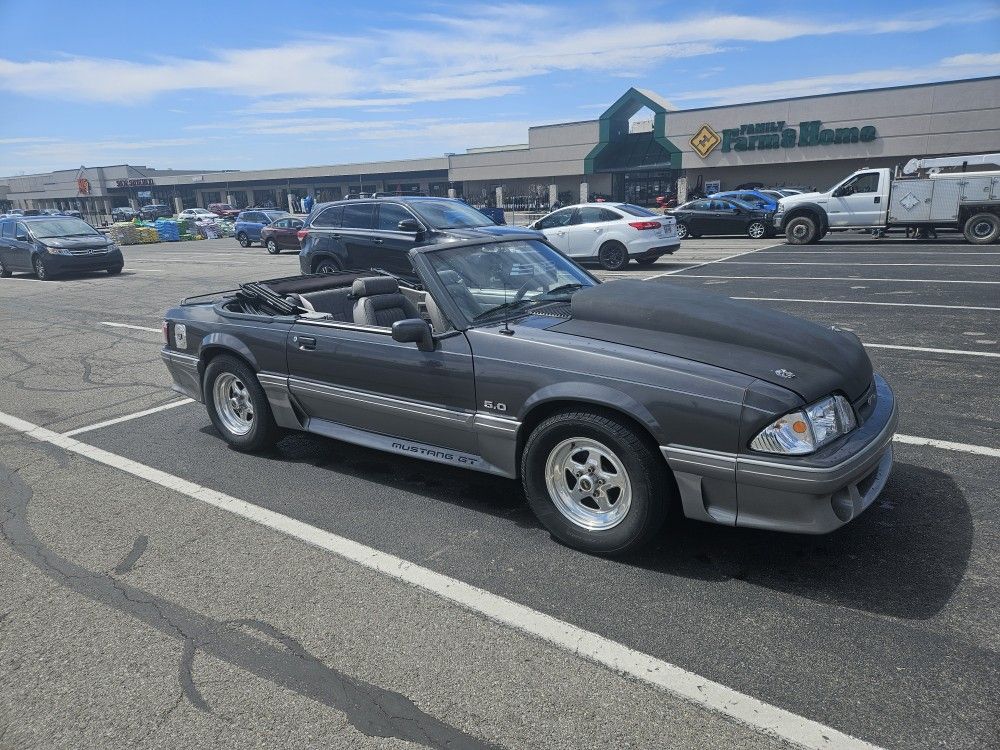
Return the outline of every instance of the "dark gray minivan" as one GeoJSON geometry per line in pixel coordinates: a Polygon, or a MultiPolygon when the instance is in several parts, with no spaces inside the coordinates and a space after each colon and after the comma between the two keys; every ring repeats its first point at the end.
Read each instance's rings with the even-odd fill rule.
{"type": "Polygon", "coordinates": [[[48,280],[60,274],[76,272],[105,271],[112,275],[120,273],[124,265],[123,256],[118,246],[85,221],[74,217],[33,216],[29,217],[10,217],[0,221],[0,277],[10,277],[13,272],[34,273],[39,280],[48,280]]]}

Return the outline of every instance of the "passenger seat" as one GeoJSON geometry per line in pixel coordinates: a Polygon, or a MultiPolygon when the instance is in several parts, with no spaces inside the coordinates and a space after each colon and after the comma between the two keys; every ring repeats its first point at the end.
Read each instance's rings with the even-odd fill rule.
{"type": "Polygon", "coordinates": [[[421,317],[416,305],[399,291],[398,281],[390,277],[381,276],[355,279],[350,292],[355,300],[353,308],[353,319],[356,324],[381,327],[391,327],[393,323],[401,320],[421,317]]]}

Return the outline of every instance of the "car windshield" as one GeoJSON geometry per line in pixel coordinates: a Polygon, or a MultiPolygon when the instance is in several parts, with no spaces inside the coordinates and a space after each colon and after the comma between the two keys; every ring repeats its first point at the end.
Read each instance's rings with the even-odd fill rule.
{"type": "Polygon", "coordinates": [[[598,283],[583,270],[540,240],[513,240],[507,242],[457,247],[428,253],[427,258],[451,298],[469,320],[476,322],[494,321],[513,311],[524,310],[547,302],[566,301],[580,288],[592,286],[598,283]]]}
{"type": "Polygon", "coordinates": [[[487,226],[492,226],[493,222],[484,214],[468,205],[457,200],[423,200],[407,203],[434,229],[448,229],[487,226]]]}
{"type": "Polygon", "coordinates": [[[66,218],[56,218],[30,222],[29,227],[32,235],[37,238],[46,238],[76,236],[100,236],[99,232],[84,221],[76,218],[70,217],[66,218]]]}

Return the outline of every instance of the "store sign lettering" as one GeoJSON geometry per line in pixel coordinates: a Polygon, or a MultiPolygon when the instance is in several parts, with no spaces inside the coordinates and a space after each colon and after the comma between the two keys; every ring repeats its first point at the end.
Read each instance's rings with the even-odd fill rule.
{"type": "Polygon", "coordinates": [[[130,179],[120,179],[116,180],[116,186],[120,188],[144,186],[152,186],[154,183],[153,179],[149,178],[134,178],[130,179]]]}
{"type": "Polygon", "coordinates": [[[877,137],[876,129],[873,125],[854,126],[834,128],[822,128],[822,121],[808,121],[800,122],[798,128],[787,127],[784,121],[745,124],[737,128],[722,129],[721,152],[762,150],[773,149],[873,142],[877,137]]]}

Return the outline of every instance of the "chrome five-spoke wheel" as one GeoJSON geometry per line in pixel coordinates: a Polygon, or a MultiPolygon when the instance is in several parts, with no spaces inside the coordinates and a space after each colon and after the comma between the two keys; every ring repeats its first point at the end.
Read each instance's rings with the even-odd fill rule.
{"type": "Polygon", "coordinates": [[[236,435],[247,435],[253,427],[254,417],[254,410],[252,398],[244,383],[232,373],[224,372],[217,377],[214,384],[214,403],[219,418],[227,430],[236,435]]]}
{"type": "Polygon", "coordinates": [[[545,481],[550,496],[557,509],[572,523],[585,529],[597,531],[609,529],[619,524],[628,514],[632,498],[631,482],[623,463],[613,451],[603,444],[590,438],[572,438],[558,443],[549,453],[545,467],[545,481]]]}

